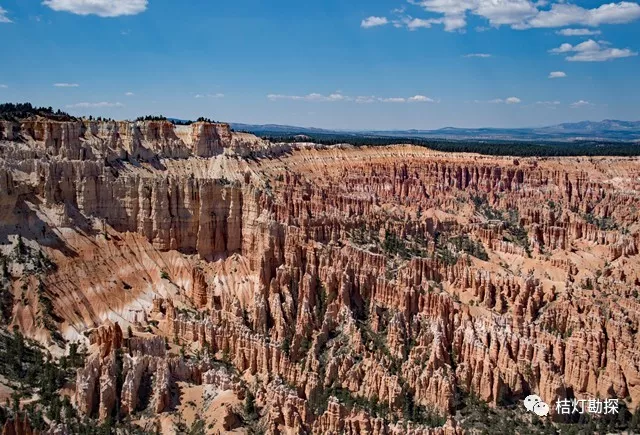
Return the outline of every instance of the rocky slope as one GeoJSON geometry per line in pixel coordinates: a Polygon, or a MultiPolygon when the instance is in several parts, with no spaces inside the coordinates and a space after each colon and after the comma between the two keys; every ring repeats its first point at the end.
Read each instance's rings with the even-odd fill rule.
{"type": "MultiPolygon", "coordinates": [[[[639,326],[640,162],[633,158],[513,159],[439,153],[408,146],[364,148],[269,144],[249,135],[234,133],[224,124],[199,123],[176,127],[160,120],[135,123],[33,119],[3,124],[0,129],[0,238],[4,268],[2,281],[4,322],[46,345],[57,356],[74,341],[86,346],[90,354],[65,392],[78,413],[102,421],[129,421],[167,433],[180,432],[180,425],[203,424],[206,432],[266,430],[270,433],[374,433],[455,434],[473,431],[465,417],[471,398],[504,410],[533,392],[551,404],[561,398],[618,398],[632,411],[640,402],[640,359],[639,326]]],[[[47,423],[65,433],[65,421],[47,423]]]]}

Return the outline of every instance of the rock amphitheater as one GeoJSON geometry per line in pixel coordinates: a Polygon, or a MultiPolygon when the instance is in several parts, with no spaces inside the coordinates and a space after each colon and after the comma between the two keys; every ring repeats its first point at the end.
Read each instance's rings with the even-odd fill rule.
{"type": "MultiPolygon", "coordinates": [[[[119,122],[82,120],[62,122],[37,117],[18,121],[0,121],[0,250],[6,266],[2,279],[4,327],[37,341],[54,359],[64,356],[73,342],[88,351],[82,366],[60,392],[80,415],[98,423],[124,419],[151,433],[181,433],[199,421],[205,433],[334,434],[432,434],[495,433],[469,423],[469,402],[480,403],[487,412],[521,413],[524,423],[551,429],[562,420],[554,411],[541,423],[523,414],[522,398],[535,393],[550,405],[561,399],[618,398],[632,414],[640,403],[640,160],[636,158],[509,158],[437,152],[414,146],[359,147],[269,143],[251,135],[233,132],[226,124],[200,122],[180,127],[165,121],[119,122]],[[52,265],[42,270],[11,258],[21,248],[52,265]]],[[[6,421],[3,433],[38,433],[27,418],[6,421]]],[[[48,433],[73,433],[62,421],[46,419],[48,433]]],[[[11,397],[10,387],[1,387],[0,402],[11,397]]]]}

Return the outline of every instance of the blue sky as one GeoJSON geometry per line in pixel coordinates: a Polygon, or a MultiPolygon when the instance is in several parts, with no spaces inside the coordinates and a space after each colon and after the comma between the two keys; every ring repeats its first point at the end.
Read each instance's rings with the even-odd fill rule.
{"type": "Polygon", "coordinates": [[[0,76],[0,101],[30,101],[35,104],[57,107],[77,115],[100,115],[123,119],[151,113],[183,118],[203,116],[226,121],[254,123],[274,123],[342,129],[362,129],[537,126],[577,120],[640,119],[640,55],[640,5],[634,2],[605,3],[591,0],[574,3],[540,0],[391,0],[258,1],[78,0],[0,0],[0,37],[5,47],[0,76]]]}

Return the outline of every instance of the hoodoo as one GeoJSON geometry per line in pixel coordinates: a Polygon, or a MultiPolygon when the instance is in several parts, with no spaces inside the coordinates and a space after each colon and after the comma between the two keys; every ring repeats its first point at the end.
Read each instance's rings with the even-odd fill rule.
{"type": "MultiPolygon", "coordinates": [[[[457,153],[443,153],[416,146],[355,147],[344,145],[274,144],[218,123],[201,122],[176,126],[168,121],[129,122],[76,120],[61,121],[40,117],[2,122],[0,145],[0,228],[2,321],[10,332],[2,335],[3,347],[22,346],[43,356],[66,380],[54,387],[65,416],[57,423],[61,433],[70,433],[88,421],[135,426],[170,433],[176,425],[204,424],[208,433],[262,429],[272,433],[462,434],[490,417],[538,430],[528,417],[511,405],[534,393],[550,405],[561,399],[617,398],[631,413],[640,401],[640,289],[639,224],[640,194],[637,158],[506,158],[457,153]]],[[[33,417],[5,423],[5,433],[43,431],[45,423],[33,417]]]]}

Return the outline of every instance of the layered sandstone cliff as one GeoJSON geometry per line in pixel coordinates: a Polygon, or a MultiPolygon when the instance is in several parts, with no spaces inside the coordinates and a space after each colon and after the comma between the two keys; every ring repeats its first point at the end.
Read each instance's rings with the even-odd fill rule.
{"type": "Polygon", "coordinates": [[[56,121],[44,118],[36,117],[19,121],[0,121],[0,140],[26,143],[30,151],[44,155],[71,160],[96,160],[104,158],[110,161],[117,159],[149,161],[160,158],[210,157],[221,154],[226,150],[247,152],[252,150],[257,152],[265,149],[268,145],[263,141],[249,135],[232,132],[229,125],[222,123],[198,122],[183,126],[177,126],[168,121],[102,121],[84,119],[75,121],[56,121]]]}
{"type": "MultiPolygon", "coordinates": [[[[640,162],[632,158],[513,159],[438,153],[415,147],[360,148],[291,146],[287,149],[235,134],[222,124],[198,123],[177,128],[167,123],[54,123],[37,120],[3,128],[0,171],[3,234],[18,234],[41,247],[58,266],[41,279],[57,316],[56,326],[68,340],[85,340],[93,351],[75,382],[74,404],[81,412],[104,420],[115,412],[134,417],[145,410],[171,416],[180,402],[178,389],[212,387],[219,395],[226,391],[241,402],[249,390],[256,398],[260,420],[270,433],[462,433],[464,421],[453,418],[470,394],[499,408],[535,392],[550,404],[560,398],[619,397],[633,410],[640,400],[639,324],[640,162]],[[135,329],[133,338],[123,335],[124,324],[135,329]]],[[[12,323],[37,337],[37,311],[15,298],[12,323]]],[[[35,283],[15,274],[12,284],[15,294],[35,283]]],[[[238,411],[220,404],[229,423],[238,411]]]]}

